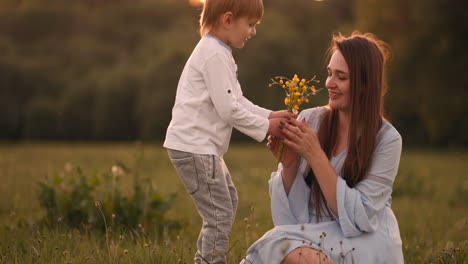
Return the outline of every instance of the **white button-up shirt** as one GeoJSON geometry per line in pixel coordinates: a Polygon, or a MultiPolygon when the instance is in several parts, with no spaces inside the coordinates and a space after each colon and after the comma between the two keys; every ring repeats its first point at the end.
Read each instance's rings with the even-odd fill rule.
{"type": "Polygon", "coordinates": [[[218,39],[210,35],[205,35],[199,42],[185,65],[178,84],[175,102],[172,112],[172,119],[167,130],[164,147],[176,150],[199,154],[209,154],[221,156],[227,151],[233,127],[245,134],[260,142],[265,138],[269,127],[268,117],[272,111],[257,106],[244,97],[239,83],[237,79],[237,66],[232,55],[231,48],[218,39]]]}

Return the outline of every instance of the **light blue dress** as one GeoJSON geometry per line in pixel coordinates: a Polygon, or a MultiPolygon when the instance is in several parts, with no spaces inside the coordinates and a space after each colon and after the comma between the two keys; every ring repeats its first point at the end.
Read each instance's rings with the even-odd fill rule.
{"type": "MultiPolygon", "coordinates": [[[[403,263],[402,243],[396,218],[391,208],[391,196],[393,183],[397,174],[401,152],[402,142],[401,136],[391,124],[384,121],[377,135],[376,146],[372,162],[366,177],[353,188],[348,187],[345,181],[340,174],[346,155],[346,150],[331,158],[331,164],[339,176],[337,183],[337,203],[339,216],[323,217],[317,221],[312,206],[314,202],[309,188],[304,179],[307,173],[308,166],[306,161],[302,158],[296,177],[288,196],[284,189],[281,175],[282,167],[280,163],[277,172],[273,172],[269,181],[273,222],[275,226],[249,248],[246,257],[241,263],[270,264],[280,263],[290,252],[299,247],[309,247],[320,250],[331,258],[336,263],[367,263],[371,264],[382,263],[396,264],[403,263]]],[[[319,107],[302,111],[298,118],[300,120],[304,119],[311,128],[318,131],[324,107],[319,107]]]]}

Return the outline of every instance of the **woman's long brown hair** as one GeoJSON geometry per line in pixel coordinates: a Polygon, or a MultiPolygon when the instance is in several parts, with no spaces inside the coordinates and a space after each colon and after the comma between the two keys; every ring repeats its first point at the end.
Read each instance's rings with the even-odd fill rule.
{"type": "MultiPolygon", "coordinates": [[[[337,49],[341,52],[349,68],[350,88],[350,106],[351,116],[348,143],[347,155],[343,165],[342,171],[337,173],[341,175],[349,187],[353,187],[364,179],[372,160],[376,142],[376,136],[382,124],[384,117],[384,97],[387,87],[385,73],[385,65],[389,54],[387,45],[371,34],[362,34],[355,32],[348,38],[341,35],[334,36],[328,51],[328,59],[337,49]]],[[[323,114],[318,134],[321,145],[328,158],[331,159],[337,141],[338,115],[338,109],[329,109],[323,114]]],[[[314,209],[318,222],[321,215],[331,216],[328,207],[326,215],[323,207],[325,199],[312,169],[307,178],[310,185],[312,194],[315,199],[314,209]]]]}

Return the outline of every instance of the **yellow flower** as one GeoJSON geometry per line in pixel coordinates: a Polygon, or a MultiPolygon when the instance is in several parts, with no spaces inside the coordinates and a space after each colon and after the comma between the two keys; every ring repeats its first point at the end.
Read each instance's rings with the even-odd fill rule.
{"type": "MultiPolygon", "coordinates": [[[[291,78],[279,76],[272,78],[270,86],[276,85],[281,86],[284,90],[286,94],[284,98],[284,102],[287,107],[287,110],[297,114],[299,113],[300,106],[304,103],[310,103],[308,97],[316,94],[316,92],[322,90],[320,89],[316,90],[315,86],[310,85],[314,82],[319,83],[315,76],[311,79],[308,80],[303,78],[299,78],[298,74],[293,74],[295,75],[291,78]],[[310,88],[311,92],[308,92],[310,88]]],[[[281,160],[281,155],[282,151],[279,151],[278,162],[281,160]]]]}
{"type": "Polygon", "coordinates": [[[315,81],[318,83],[320,83],[320,80],[315,81]]]}
{"type": "Polygon", "coordinates": [[[276,85],[281,86],[284,90],[286,94],[284,98],[284,102],[288,110],[294,113],[298,113],[301,105],[304,103],[309,103],[310,101],[308,97],[317,93],[315,92],[321,91],[311,84],[314,82],[319,84],[319,81],[315,79],[315,75],[312,79],[308,80],[304,78],[300,78],[297,73],[293,75],[295,76],[290,79],[285,77],[278,76],[272,79],[272,81],[269,85],[270,87],[276,85]]]}

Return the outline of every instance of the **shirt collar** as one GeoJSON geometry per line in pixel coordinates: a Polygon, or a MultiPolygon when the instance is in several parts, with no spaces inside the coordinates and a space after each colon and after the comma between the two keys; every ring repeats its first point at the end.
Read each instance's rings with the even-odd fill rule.
{"type": "Polygon", "coordinates": [[[217,41],[224,47],[227,49],[228,49],[228,51],[232,52],[232,48],[226,44],[218,38],[208,33],[205,36],[209,37],[216,40],[217,41]]]}

